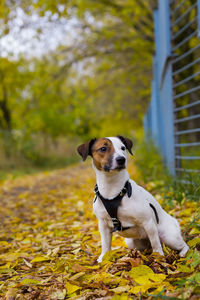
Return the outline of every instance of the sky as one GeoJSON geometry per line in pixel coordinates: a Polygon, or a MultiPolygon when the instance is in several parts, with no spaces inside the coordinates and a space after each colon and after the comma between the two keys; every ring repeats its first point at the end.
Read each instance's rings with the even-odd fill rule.
{"type": "Polygon", "coordinates": [[[22,54],[27,57],[39,57],[43,55],[49,51],[53,51],[61,44],[66,45],[70,45],[76,37],[77,33],[75,28],[78,26],[78,22],[76,18],[71,18],[67,20],[66,18],[58,18],[57,14],[54,14],[51,18],[51,23],[49,20],[50,13],[46,12],[45,16],[41,17],[35,13],[28,15],[18,6],[12,13],[16,16],[9,23],[9,33],[0,38],[0,56],[5,57],[9,56],[16,59],[22,54]],[[38,31],[42,33],[38,37],[38,31]]]}

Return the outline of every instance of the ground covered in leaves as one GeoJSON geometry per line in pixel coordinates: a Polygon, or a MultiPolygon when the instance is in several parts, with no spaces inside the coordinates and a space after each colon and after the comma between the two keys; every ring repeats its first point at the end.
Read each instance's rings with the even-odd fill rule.
{"type": "MultiPolygon", "coordinates": [[[[3,182],[0,187],[0,214],[1,218],[0,231],[0,298],[9,300],[18,299],[81,299],[85,300],[94,299],[190,299],[199,299],[199,283],[200,279],[199,268],[200,258],[198,250],[200,242],[198,216],[198,202],[190,202],[183,196],[181,203],[172,198],[168,202],[163,200],[166,192],[161,181],[145,183],[145,187],[154,194],[157,199],[165,208],[169,212],[179,220],[184,237],[190,246],[190,250],[186,258],[180,259],[176,252],[164,246],[165,258],[155,253],[146,252],[142,253],[135,250],[128,250],[121,237],[114,235],[112,251],[107,254],[100,265],[96,261],[101,251],[100,238],[96,218],[92,213],[93,190],[95,178],[90,165],[81,163],[62,170],[22,177],[17,179],[3,182]]],[[[134,166],[130,163],[130,173],[133,180],[137,172],[134,166]]],[[[168,195],[170,199],[170,190],[168,195]]]]}

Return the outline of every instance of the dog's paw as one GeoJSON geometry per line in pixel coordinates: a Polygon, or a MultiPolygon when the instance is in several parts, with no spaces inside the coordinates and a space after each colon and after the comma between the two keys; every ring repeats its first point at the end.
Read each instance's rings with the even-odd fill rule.
{"type": "Polygon", "coordinates": [[[179,253],[180,258],[181,257],[185,257],[189,249],[188,245],[186,243],[185,245],[181,251],[179,253]]]}
{"type": "Polygon", "coordinates": [[[98,263],[101,263],[103,258],[104,254],[103,255],[101,254],[97,260],[98,263]]]}
{"type": "Polygon", "coordinates": [[[163,256],[164,256],[163,250],[161,249],[154,249],[153,252],[156,252],[163,256]]]}

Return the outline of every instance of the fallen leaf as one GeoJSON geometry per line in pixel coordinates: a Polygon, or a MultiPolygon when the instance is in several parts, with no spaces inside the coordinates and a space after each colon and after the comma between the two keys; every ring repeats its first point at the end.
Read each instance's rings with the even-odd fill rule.
{"type": "Polygon", "coordinates": [[[67,294],[70,294],[68,295],[75,293],[78,289],[79,291],[80,287],[69,283],[68,281],[65,285],[65,286],[67,290],[67,294]]]}
{"type": "Polygon", "coordinates": [[[32,261],[31,259],[31,263],[43,262],[44,261],[48,261],[51,259],[49,257],[41,256],[37,256],[39,257],[35,257],[32,261]]]}

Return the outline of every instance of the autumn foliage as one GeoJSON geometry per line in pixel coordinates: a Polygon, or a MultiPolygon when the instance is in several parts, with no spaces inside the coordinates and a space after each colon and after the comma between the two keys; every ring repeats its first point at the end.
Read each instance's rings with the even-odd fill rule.
{"type": "MultiPolygon", "coordinates": [[[[198,202],[189,202],[183,197],[181,203],[172,198],[173,207],[166,200],[165,182],[160,181],[146,182],[145,187],[154,194],[157,200],[162,203],[165,209],[179,220],[184,236],[190,247],[187,257],[180,259],[176,252],[163,245],[165,257],[146,251],[142,253],[140,251],[127,249],[122,238],[115,234],[113,238],[113,249],[105,255],[102,263],[98,264],[96,260],[101,251],[100,236],[98,230],[97,220],[92,211],[93,191],[95,180],[90,164],[79,164],[56,171],[29,176],[3,182],[0,189],[1,201],[0,260],[0,290],[1,299],[81,299],[85,300],[96,299],[198,299],[199,266],[200,260],[198,252],[200,243],[198,221],[198,202]]],[[[132,177],[142,182],[140,173],[133,162],[129,162],[129,172],[132,177]]],[[[170,190],[166,196],[170,197],[170,190]]]]}

